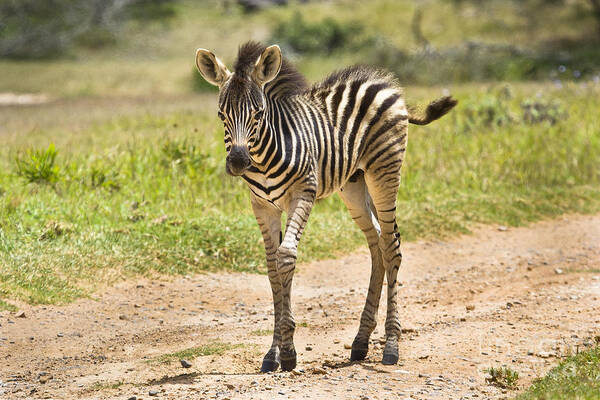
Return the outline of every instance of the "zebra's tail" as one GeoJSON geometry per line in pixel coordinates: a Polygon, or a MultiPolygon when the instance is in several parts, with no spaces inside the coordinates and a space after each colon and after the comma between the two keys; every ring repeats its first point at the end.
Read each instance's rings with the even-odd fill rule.
{"type": "Polygon", "coordinates": [[[409,123],[420,125],[426,125],[440,118],[450,111],[458,102],[458,101],[450,96],[446,96],[435,100],[430,103],[426,108],[424,116],[415,116],[412,109],[410,112],[409,119],[409,123]]]}

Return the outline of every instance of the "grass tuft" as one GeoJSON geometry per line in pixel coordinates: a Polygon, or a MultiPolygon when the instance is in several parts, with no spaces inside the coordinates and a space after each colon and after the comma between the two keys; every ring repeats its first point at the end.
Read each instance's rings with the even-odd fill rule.
{"type": "Polygon", "coordinates": [[[491,367],[485,370],[490,376],[485,378],[487,383],[504,389],[516,389],[519,376],[518,372],[515,371],[508,367],[504,366],[499,368],[491,367]]]}
{"type": "Polygon", "coordinates": [[[28,149],[25,153],[18,155],[15,161],[18,175],[24,177],[29,183],[46,183],[51,184],[56,183],[59,179],[59,167],[55,164],[57,153],[54,144],[50,144],[47,149],[43,150],[28,149]]]}
{"type": "Polygon", "coordinates": [[[222,355],[226,352],[234,349],[244,347],[242,343],[234,344],[215,341],[210,343],[196,347],[186,349],[176,352],[163,355],[156,358],[153,361],[164,363],[182,359],[191,360],[195,359],[196,357],[214,355],[222,355]]]}
{"type": "Polygon", "coordinates": [[[255,330],[250,332],[251,335],[258,336],[268,336],[273,335],[273,330],[267,329],[258,329],[260,330],[255,330]]]}

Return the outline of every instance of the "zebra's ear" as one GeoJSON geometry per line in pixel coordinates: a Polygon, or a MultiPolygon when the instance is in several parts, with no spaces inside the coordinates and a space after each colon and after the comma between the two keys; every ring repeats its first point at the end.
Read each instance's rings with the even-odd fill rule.
{"type": "Polygon", "coordinates": [[[211,51],[200,48],[196,52],[196,65],[200,73],[206,81],[213,85],[220,87],[225,83],[231,74],[227,67],[211,51]]]}
{"type": "Polygon", "coordinates": [[[281,51],[278,45],[273,45],[266,48],[256,62],[252,75],[253,80],[260,86],[262,86],[275,78],[278,74],[280,70],[282,62],[282,58],[281,51]]]}

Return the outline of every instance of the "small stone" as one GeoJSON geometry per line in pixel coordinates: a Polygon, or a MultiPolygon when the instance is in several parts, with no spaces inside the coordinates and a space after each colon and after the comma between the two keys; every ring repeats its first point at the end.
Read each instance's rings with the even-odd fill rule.
{"type": "Polygon", "coordinates": [[[150,395],[148,396],[154,397],[158,395],[158,391],[154,390],[150,390],[148,394],[150,395]]]}
{"type": "Polygon", "coordinates": [[[549,358],[553,356],[553,354],[549,352],[542,351],[542,352],[537,353],[538,357],[545,358],[549,358]]]}
{"type": "Polygon", "coordinates": [[[465,317],[461,317],[460,320],[460,322],[466,322],[466,318],[465,317]]]}
{"type": "Polygon", "coordinates": [[[349,344],[345,343],[344,345],[344,349],[350,349],[353,347],[349,344]]]}
{"type": "Polygon", "coordinates": [[[119,320],[127,320],[127,316],[123,314],[119,315],[119,320]]]}
{"type": "Polygon", "coordinates": [[[16,319],[17,318],[26,318],[26,315],[24,311],[20,311],[15,314],[16,319]]]}
{"type": "Polygon", "coordinates": [[[399,370],[394,370],[393,372],[401,374],[410,374],[410,372],[406,370],[398,369],[399,370]]]}
{"type": "Polygon", "coordinates": [[[502,225],[497,227],[498,231],[503,231],[501,232],[507,231],[508,228],[505,226],[502,225]]]}
{"type": "Polygon", "coordinates": [[[266,390],[271,390],[274,388],[272,386],[268,386],[268,385],[263,388],[266,390]]]}
{"type": "Polygon", "coordinates": [[[132,396],[127,399],[128,400],[137,400],[137,397],[136,396],[132,396]]]}
{"type": "Polygon", "coordinates": [[[564,271],[562,269],[558,268],[557,267],[554,271],[555,273],[559,275],[564,273],[564,271]]]}
{"type": "Polygon", "coordinates": [[[322,375],[327,375],[327,371],[324,369],[319,367],[315,367],[312,372],[313,374],[322,375]]]}
{"type": "Polygon", "coordinates": [[[57,337],[64,337],[64,334],[59,332],[58,334],[57,332],[57,337]]]}
{"type": "Polygon", "coordinates": [[[47,382],[52,379],[52,375],[45,373],[39,377],[39,382],[43,384],[45,384],[47,382]]]}
{"type": "Polygon", "coordinates": [[[181,358],[180,363],[183,368],[188,368],[192,367],[192,364],[188,361],[184,359],[182,359],[181,358]]]}
{"type": "Polygon", "coordinates": [[[305,349],[307,351],[311,351],[314,349],[310,346],[306,346],[305,349]]]}
{"type": "Polygon", "coordinates": [[[230,383],[226,383],[225,385],[228,389],[232,390],[235,389],[235,385],[234,385],[230,383]]]}
{"type": "Polygon", "coordinates": [[[296,369],[293,369],[291,372],[291,374],[295,376],[299,376],[303,374],[303,373],[296,369]]]}
{"type": "Polygon", "coordinates": [[[473,305],[467,305],[466,308],[467,311],[473,311],[475,308],[475,306],[473,305]]]}

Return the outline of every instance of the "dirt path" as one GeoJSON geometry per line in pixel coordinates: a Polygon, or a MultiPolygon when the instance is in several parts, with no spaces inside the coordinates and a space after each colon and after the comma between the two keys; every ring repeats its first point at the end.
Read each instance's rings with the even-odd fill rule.
{"type": "MultiPolygon", "coordinates": [[[[367,362],[349,364],[349,346],[357,329],[367,285],[369,256],[365,249],[341,259],[301,265],[294,283],[293,299],[297,328],[295,340],[299,363],[297,373],[256,374],[263,353],[269,346],[272,315],[267,277],[247,274],[206,274],[165,281],[128,282],[111,289],[96,300],[82,300],[67,306],[26,307],[24,319],[10,312],[0,312],[0,399],[50,398],[69,399],[95,398],[228,399],[291,398],[414,399],[509,398],[514,394],[486,384],[483,368],[505,364],[520,373],[519,387],[525,387],[535,377],[545,373],[562,355],[590,345],[600,333],[600,216],[570,216],[524,228],[482,227],[475,234],[446,241],[408,243],[403,246],[404,259],[399,302],[404,325],[398,366],[380,365],[384,314],[382,310],[367,362]],[[177,358],[169,362],[156,360],[165,354],[212,343],[232,344],[222,355],[215,354],[191,358],[192,368],[182,369],[177,358]]],[[[205,348],[206,352],[215,351],[215,344],[205,348]]]]}

